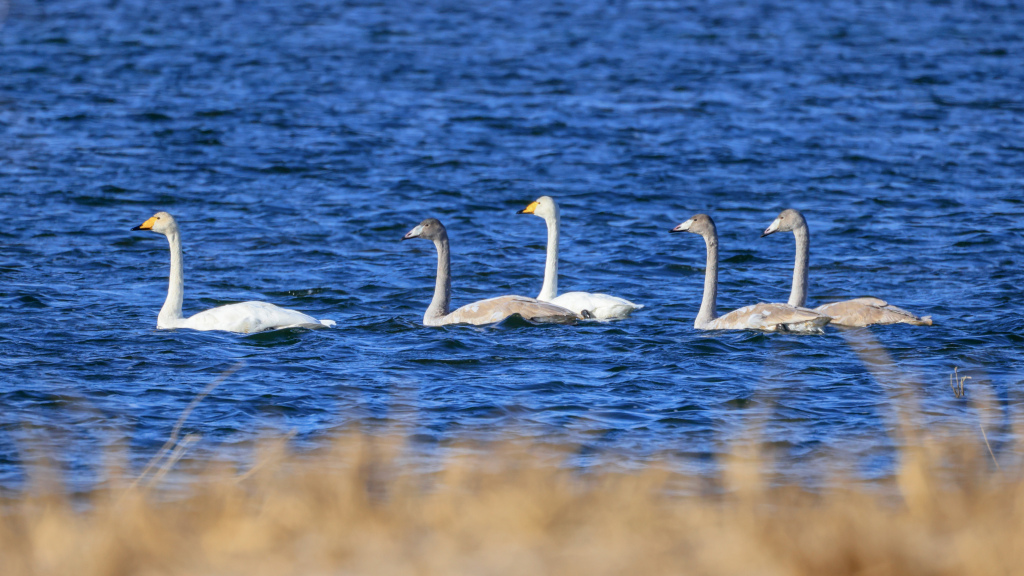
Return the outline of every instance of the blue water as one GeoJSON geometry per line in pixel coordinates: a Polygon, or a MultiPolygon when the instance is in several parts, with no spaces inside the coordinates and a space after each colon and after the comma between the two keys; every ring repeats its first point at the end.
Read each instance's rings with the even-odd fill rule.
{"type": "Polygon", "coordinates": [[[683,466],[706,471],[734,444],[760,434],[790,471],[826,458],[863,477],[885,476],[894,465],[899,408],[933,431],[985,425],[996,452],[1012,453],[1010,424],[1021,410],[1024,231],[1024,10],[996,2],[594,2],[585,0],[496,2],[169,1],[14,1],[0,39],[0,487],[18,486],[36,455],[46,453],[66,468],[72,481],[90,482],[114,448],[143,463],[163,444],[186,405],[222,372],[243,363],[193,411],[182,432],[201,435],[191,454],[242,458],[255,439],[294,431],[297,446],[315,446],[354,424],[382,434],[399,426],[425,454],[453,442],[511,434],[579,445],[582,454],[629,463],[667,452],[683,466]],[[786,206],[803,210],[812,231],[811,304],[871,294],[935,319],[934,327],[889,326],[812,336],[693,330],[702,288],[705,250],[699,236],[666,233],[693,213],[711,213],[722,237],[721,310],[788,297],[793,254],[792,235],[757,236],[786,206]],[[429,242],[398,242],[419,220],[435,216],[447,224],[452,242],[455,305],[502,294],[536,295],[540,288],[545,242],[543,221],[514,213],[544,193],[556,197],[562,211],[562,290],[603,291],[646,305],[630,319],[607,324],[425,328],[420,323],[433,289],[435,257],[429,242]],[[128,231],[160,209],[178,217],[185,247],[185,313],[255,298],[338,321],[338,329],[241,335],[154,329],[166,289],[168,244],[156,234],[128,231]],[[954,365],[970,374],[967,399],[956,399],[947,386],[954,365]]]}

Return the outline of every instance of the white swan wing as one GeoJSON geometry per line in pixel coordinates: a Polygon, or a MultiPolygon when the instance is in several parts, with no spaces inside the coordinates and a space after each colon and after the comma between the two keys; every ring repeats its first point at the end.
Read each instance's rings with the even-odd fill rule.
{"type": "Polygon", "coordinates": [[[250,301],[222,306],[201,312],[181,321],[177,328],[188,328],[202,331],[219,330],[248,334],[269,330],[293,327],[320,328],[334,325],[333,321],[328,320],[320,321],[313,317],[297,311],[283,308],[266,302],[250,301]]]}
{"type": "Polygon", "coordinates": [[[760,303],[738,309],[713,320],[704,328],[721,330],[725,329],[754,330],[788,332],[800,332],[817,333],[822,332],[822,328],[831,321],[830,317],[810,309],[779,303],[760,303]]]}
{"type": "Polygon", "coordinates": [[[628,317],[633,311],[644,307],[619,297],[600,293],[568,292],[560,295],[549,301],[552,303],[572,311],[579,315],[586,311],[595,319],[602,320],[622,318],[628,317]]]}
{"type": "Polygon", "coordinates": [[[864,297],[823,305],[818,307],[814,310],[831,317],[834,325],[861,327],[873,325],[903,323],[915,325],[932,325],[932,320],[930,316],[919,317],[908,311],[892,305],[881,299],[870,297],[864,297]]]}
{"type": "Polygon", "coordinates": [[[570,310],[557,305],[522,296],[501,296],[476,302],[463,306],[440,319],[437,325],[458,324],[484,325],[500,322],[513,315],[517,314],[529,321],[540,323],[574,323],[579,319],[577,314],[570,310]]]}

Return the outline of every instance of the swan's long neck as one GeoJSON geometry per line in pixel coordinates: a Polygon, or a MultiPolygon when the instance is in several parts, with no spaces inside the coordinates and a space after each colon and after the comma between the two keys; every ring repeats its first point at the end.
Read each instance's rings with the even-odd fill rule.
{"type": "Polygon", "coordinates": [[[543,284],[537,299],[543,301],[551,301],[558,295],[558,266],[559,250],[560,220],[559,215],[556,211],[553,217],[545,218],[547,229],[547,249],[546,260],[543,284]]]}
{"type": "Polygon", "coordinates": [[[806,305],[809,261],[809,230],[806,224],[795,229],[794,230],[796,249],[792,288],[788,304],[802,307],[806,305]]]}
{"type": "Polygon", "coordinates": [[[168,291],[166,299],[158,315],[158,326],[166,326],[173,322],[183,318],[182,310],[183,300],[183,275],[182,252],[180,236],[178,230],[172,230],[167,235],[171,252],[168,291]]]}
{"type": "Polygon", "coordinates": [[[694,324],[696,329],[706,325],[717,317],[716,307],[718,278],[718,239],[716,231],[712,231],[709,235],[703,235],[707,248],[707,259],[704,289],[701,306],[694,324]]]}
{"type": "Polygon", "coordinates": [[[445,237],[434,241],[438,257],[438,261],[434,296],[424,315],[424,324],[430,325],[430,320],[436,320],[444,317],[449,313],[451,294],[450,259],[449,240],[445,237]]]}

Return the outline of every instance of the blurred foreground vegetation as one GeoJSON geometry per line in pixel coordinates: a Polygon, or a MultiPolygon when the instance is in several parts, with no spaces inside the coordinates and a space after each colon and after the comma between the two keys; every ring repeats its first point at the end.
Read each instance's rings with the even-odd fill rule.
{"type": "MultiPolygon", "coordinates": [[[[186,466],[176,474],[170,490],[164,480],[121,484],[112,482],[71,499],[52,475],[43,474],[24,492],[0,501],[0,575],[73,575],[503,574],[659,574],[956,575],[1024,573],[1024,487],[1019,470],[1000,469],[979,438],[939,442],[923,439],[902,453],[900,467],[891,479],[880,482],[835,478],[816,491],[766,477],[766,460],[755,450],[740,450],[721,464],[719,478],[689,476],[657,458],[641,470],[579,469],[565,464],[572,455],[511,441],[453,450],[436,466],[413,464],[403,440],[352,433],[340,437],[329,450],[295,455],[282,443],[264,447],[255,467],[243,472],[223,463],[186,466]]],[[[108,477],[126,477],[113,469],[108,477]]]]}

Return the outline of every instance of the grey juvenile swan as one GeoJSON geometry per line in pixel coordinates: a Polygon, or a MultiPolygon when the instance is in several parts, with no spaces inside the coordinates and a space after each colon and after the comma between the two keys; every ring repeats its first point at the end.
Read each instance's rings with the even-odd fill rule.
{"type": "MultiPolygon", "coordinates": [[[[906,323],[916,325],[932,325],[931,316],[918,317],[910,312],[873,297],[863,297],[819,306],[813,310],[831,317],[834,325],[859,327],[880,324],[906,323]]],[[[794,209],[785,209],[764,232],[762,237],[778,232],[793,232],[796,240],[796,253],[792,289],[788,304],[795,306],[806,306],[809,259],[809,229],[805,219],[799,211],[794,209]]]]}
{"type": "Polygon", "coordinates": [[[701,235],[705,241],[707,249],[707,260],[705,282],[702,303],[694,324],[695,329],[706,330],[750,329],[774,332],[798,332],[821,333],[823,327],[831,321],[829,317],[809,309],[778,303],[760,303],[735,310],[721,317],[717,316],[716,307],[718,279],[718,235],[713,221],[707,214],[698,214],[672,229],[670,232],[689,232],[701,235]]]}
{"type": "Polygon", "coordinates": [[[331,320],[319,320],[303,313],[263,302],[253,301],[230,304],[204,311],[187,318],[182,314],[183,296],[183,273],[181,239],[178,224],[168,212],[159,212],[131,230],[147,230],[164,235],[169,242],[171,255],[168,293],[157,319],[157,329],[187,328],[201,331],[220,330],[241,333],[250,333],[290,327],[319,328],[334,326],[335,322],[331,320]]]}
{"type": "Polygon", "coordinates": [[[516,214],[531,214],[544,218],[548,232],[546,261],[543,283],[537,299],[546,302],[551,302],[580,314],[588,311],[594,319],[603,320],[623,318],[628,317],[633,311],[644,307],[624,299],[602,293],[570,292],[558,295],[558,272],[560,221],[559,210],[554,200],[548,196],[542,196],[516,214]]]}
{"type": "Polygon", "coordinates": [[[449,241],[446,229],[439,220],[431,218],[423,221],[407,233],[402,240],[421,238],[433,241],[438,253],[438,263],[434,296],[423,317],[423,324],[427,326],[439,326],[453,324],[464,324],[483,325],[499,322],[513,315],[519,315],[530,322],[573,324],[580,318],[577,314],[563,307],[522,296],[504,296],[483,300],[469,304],[450,312],[451,290],[449,241]]]}

